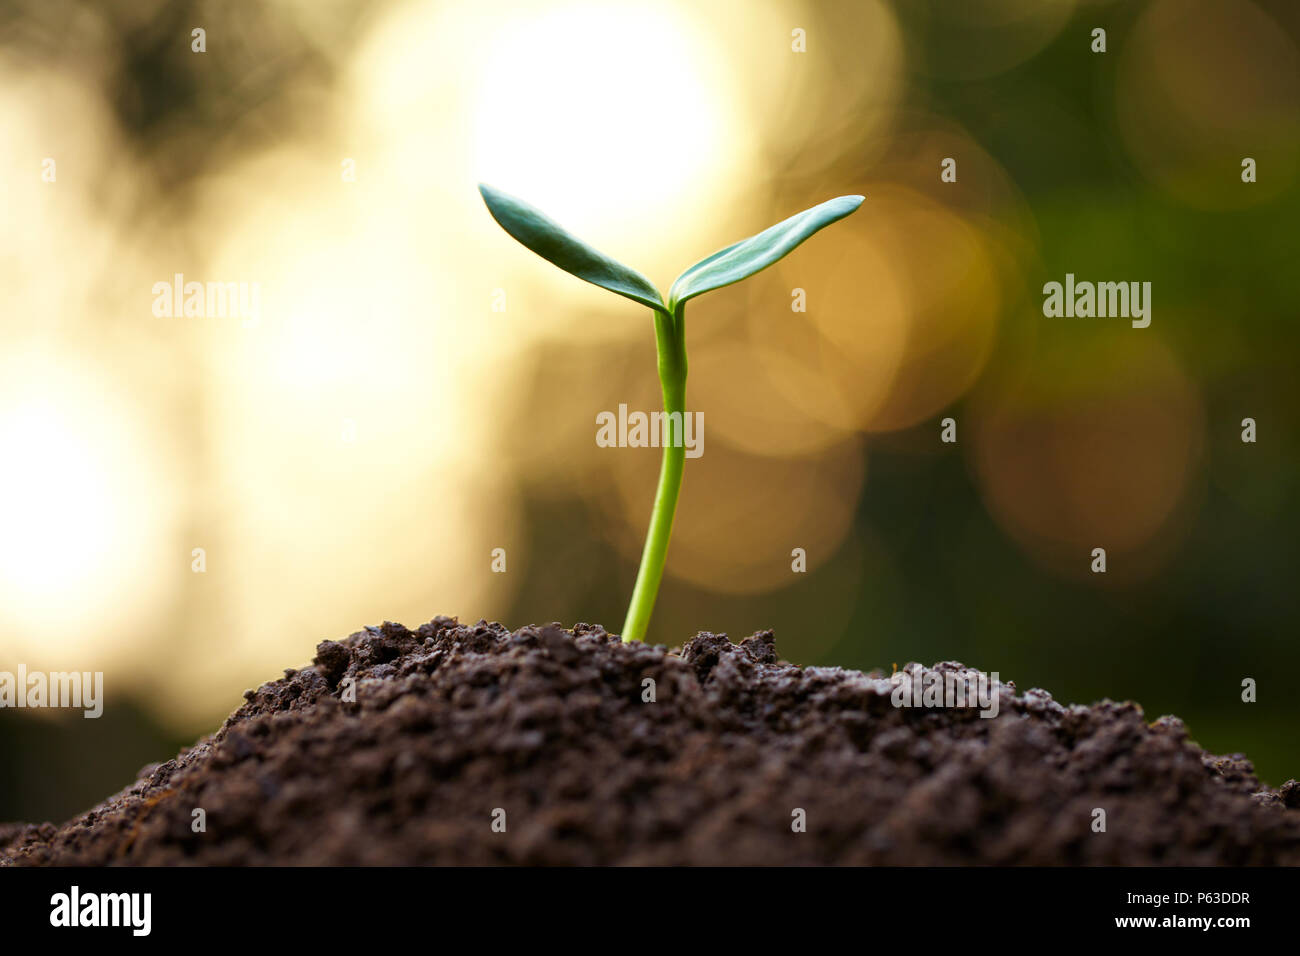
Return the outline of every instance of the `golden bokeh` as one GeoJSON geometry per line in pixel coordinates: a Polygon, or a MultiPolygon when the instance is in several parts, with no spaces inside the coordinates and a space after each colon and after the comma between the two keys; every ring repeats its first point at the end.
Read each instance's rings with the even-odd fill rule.
{"type": "Polygon", "coordinates": [[[1197,491],[1193,481],[1204,449],[1204,415],[1197,392],[1173,353],[1154,335],[1125,341],[1080,331],[1068,341],[1039,346],[1031,363],[978,396],[973,405],[971,466],[992,515],[1033,556],[1059,572],[1098,585],[1131,585],[1149,578],[1169,559],[1184,525],[1172,519],[1197,491]],[[1107,575],[1090,573],[1092,549],[1106,549],[1107,575]]]}
{"type": "Polygon", "coordinates": [[[1154,184],[1185,204],[1204,209],[1232,208],[1269,202],[1290,186],[1300,165],[1300,51],[1279,24],[1249,0],[1160,0],[1148,6],[1123,44],[1115,92],[1119,132],[1134,161],[1154,184]],[[1253,157],[1259,166],[1256,182],[1248,189],[1241,188],[1242,160],[1253,157]]]}

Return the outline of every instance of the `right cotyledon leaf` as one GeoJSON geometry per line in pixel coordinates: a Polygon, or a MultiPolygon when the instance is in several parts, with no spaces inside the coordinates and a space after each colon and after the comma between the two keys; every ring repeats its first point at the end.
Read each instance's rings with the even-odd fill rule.
{"type": "Polygon", "coordinates": [[[690,298],[742,280],[773,264],[821,229],[851,214],[862,204],[864,197],[859,195],[837,197],[804,211],[749,238],[733,244],[700,261],[681,274],[671,288],[668,305],[673,309],[690,298]]]}
{"type": "Polygon", "coordinates": [[[491,214],[507,233],[538,255],[574,276],[662,312],[666,309],[659,292],[649,280],[638,272],[612,259],[578,239],[539,210],[524,201],[481,183],[478,188],[491,214]]]}

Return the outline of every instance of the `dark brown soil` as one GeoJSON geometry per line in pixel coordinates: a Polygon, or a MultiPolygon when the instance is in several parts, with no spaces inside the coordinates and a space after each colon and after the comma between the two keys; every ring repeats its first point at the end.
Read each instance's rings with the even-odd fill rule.
{"type": "Polygon", "coordinates": [[[0,862],[15,864],[535,864],[1254,864],[1300,863],[1300,785],[1264,789],[1243,756],[1212,757],[1188,740],[1181,721],[1166,716],[1148,725],[1135,703],[1062,706],[1040,689],[1021,695],[1003,684],[999,716],[982,720],[973,709],[896,709],[887,675],[779,663],[770,632],[733,645],[723,636],[701,633],[676,654],[661,647],[622,644],[598,627],[506,629],[439,618],[413,632],[392,623],[319,645],[314,665],[261,687],[211,736],[167,763],[146,767],[135,784],[64,826],[0,827],[0,862]],[[355,679],[356,703],[339,699],[348,677],[355,679]],[[194,809],[205,810],[207,832],[193,833],[194,809]],[[642,702],[645,677],[655,680],[656,702],[642,702]],[[795,808],[806,811],[806,833],[792,830],[795,808]],[[1093,832],[1095,808],[1106,811],[1106,832],[1093,832]],[[491,826],[497,809],[505,811],[505,833],[491,826]]]}

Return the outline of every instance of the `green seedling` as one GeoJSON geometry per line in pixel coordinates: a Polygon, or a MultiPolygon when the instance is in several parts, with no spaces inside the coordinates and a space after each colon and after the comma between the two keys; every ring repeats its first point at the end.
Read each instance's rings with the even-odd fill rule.
{"type": "Polygon", "coordinates": [[[666,300],[646,277],[585,244],[531,205],[482,183],[478,188],[492,216],[508,234],[537,254],[572,275],[649,307],[653,312],[664,413],[673,437],[664,447],[660,475],[641,562],[622,632],[622,641],[644,640],[662,576],[684,469],[685,450],[681,430],[686,411],[685,398],[687,363],[685,344],[685,304],[696,296],[741,281],[778,261],[819,230],[853,213],[863,201],[863,196],[842,196],[810,208],[749,238],[726,247],[691,266],[674,281],[666,300]]]}

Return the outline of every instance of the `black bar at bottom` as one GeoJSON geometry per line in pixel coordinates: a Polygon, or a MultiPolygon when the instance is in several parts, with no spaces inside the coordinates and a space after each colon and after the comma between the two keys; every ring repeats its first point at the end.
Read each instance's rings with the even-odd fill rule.
{"type": "Polygon", "coordinates": [[[826,931],[863,933],[863,946],[908,940],[908,945],[946,947],[958,941],[990,943],[1005,933],[1048,931],[1057,939],[1095,938],[1184,939],[1195,934],[1231,943],[1263,930],[1268,938],[1293,938],[1300,901],[1300,871],[1293,869],[726,869],[525,870],[521,869],[16,869],[0,869],[0,915],[7,944],[22,940],[119,941],[127,945],[289,942],[337,945],[416,933],[429,943],[478,940],[494,949],[513,938],[533,945],[545,941],[588,948],[598,938],[615,945],[621,937],[670,946],[702,928],[738,941],[748,937],[771,943],[771,933],[785,931],[810,942],[826,931]]]}

